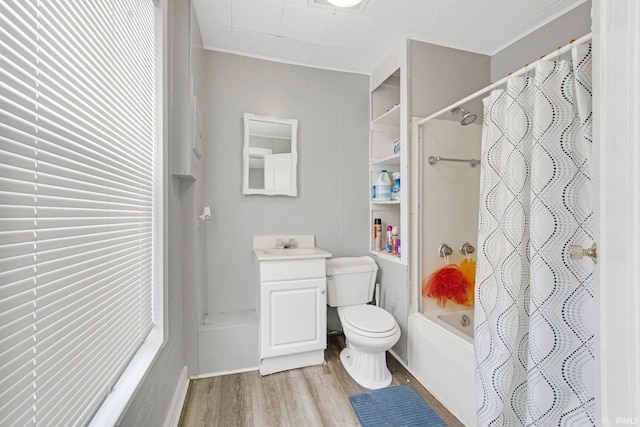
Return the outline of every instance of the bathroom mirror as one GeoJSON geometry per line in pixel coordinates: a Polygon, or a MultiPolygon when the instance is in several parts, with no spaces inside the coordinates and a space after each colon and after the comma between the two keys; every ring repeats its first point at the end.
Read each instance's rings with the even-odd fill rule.
{"type": "Polygon", "coordinates": [[[243,194],[278,195],[297,196],[297,120],[260,116],[245,112],[244,116],[243,183],[243,194]]]}

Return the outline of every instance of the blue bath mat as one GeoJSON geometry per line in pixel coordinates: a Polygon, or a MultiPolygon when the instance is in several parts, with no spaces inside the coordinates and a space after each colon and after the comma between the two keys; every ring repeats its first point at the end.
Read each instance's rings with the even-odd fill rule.
{"type": "Polygon", "coordinates": [[[402,385],[351,395],[349,400],[359,420],[363,427],[391,426],[396,427],[415,427],[419,426],[438,427],[446,427],[446,425],[411,387],[402,385]]]}

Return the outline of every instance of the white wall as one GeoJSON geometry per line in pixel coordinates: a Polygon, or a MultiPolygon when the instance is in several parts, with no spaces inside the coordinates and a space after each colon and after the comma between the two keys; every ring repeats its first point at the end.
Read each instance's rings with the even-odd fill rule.
{"type": "MultiPolygon", "coordinates": [[[[428,163],[429,156],[464,159],[480,159],[482,125],[476,122],[463,127],[458,121],[434,119],[423,124],[422,184],[423,188],[422,205],[422,281],[438,269],[444,266],[444,259],[439,256],[438,249],[441,243],[447,243],[455,252],[449,258],[449,263],[459,264],[465,257],[458,251],[464,242],[469,242],[477,249],[479,190],[480,166],[471,167],[469,163],[446,162],[442,161],[434,165],[428,163]]],[[[423,298],[423,312],[439,309],[432,298],[423,298]]],[[[454,303],[448,302],[446,308],[462,308],[454,303]]]]}
{"type": "Polygon", "coordinates": [[[499,52],[491,56],[490,81],[497,81],[507,76],[510,72],[514,72],[538,59],[559,47],[567,44],[572,40],[577,39],[591,32],[591,0],[585,0],[583,3],[512,44],[506,47],[499,52]]]}
{"type": "Polygon", "coordinates": [[[316,236],[316,245],[336,256],[365,255],[368,251],[368,102],[369,76],[290,65],[218,52],[205,52],[205,77],[203,95],[206,117],[205,202],[212,206],[212,220],[206,225],[208,315],[256,309],[257,293],[255,262],[252,250],[252,237],[256,235],[281,234],[312,234],[316,236]],[[298,120],[298,197],[250,195],[242,195],[243,116],[244,112],[298,120]]]}
{"type": "Polygon", "coordinates": [[[486,86],[489,81],[490,56],[488,56],[412,40],[409,45],[410,78],[409,97],[409,116],[427,117],[486,86]]]}

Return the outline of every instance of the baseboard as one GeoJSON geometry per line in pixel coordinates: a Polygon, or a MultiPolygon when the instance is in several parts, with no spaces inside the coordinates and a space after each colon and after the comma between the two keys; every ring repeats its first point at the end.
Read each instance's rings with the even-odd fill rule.
{"type": "Polygon", "coordinates": [[[188,368],[185,366],[182,371],[172,400],[169,412],[165,420],[164,427],[177,427],[178,425],[187,394],[189,385],[188,368]]]}
{"type": "Polygon", "coordinates": [[[388,350],[388,351],[403,367],[413,375],[413,374],[406,363],[403,361],[401,357],[397,355],[393,349],[388,350]]]}
{"type": "Polygon", "coordinates": [[[242,373],[254,371],[258,371],[260,367],[251,367],[249,368],[245,368],[241,369],[224,371],[218,372],[205,373],[191,376],[191,379],[197,379],[208,378],[227,375],[242,373]]]}

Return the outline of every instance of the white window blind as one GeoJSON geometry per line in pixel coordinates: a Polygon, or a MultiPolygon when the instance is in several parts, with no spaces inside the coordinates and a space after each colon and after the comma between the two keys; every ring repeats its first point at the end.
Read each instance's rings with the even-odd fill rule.
{"type": "Polygon", "coordinates": [[[155,164],[155,15],[152,0],[0,0],[0,425],[86,425],[153,327],[152,299],[154,256],[154,190],[157,186],[155,164]]]}

